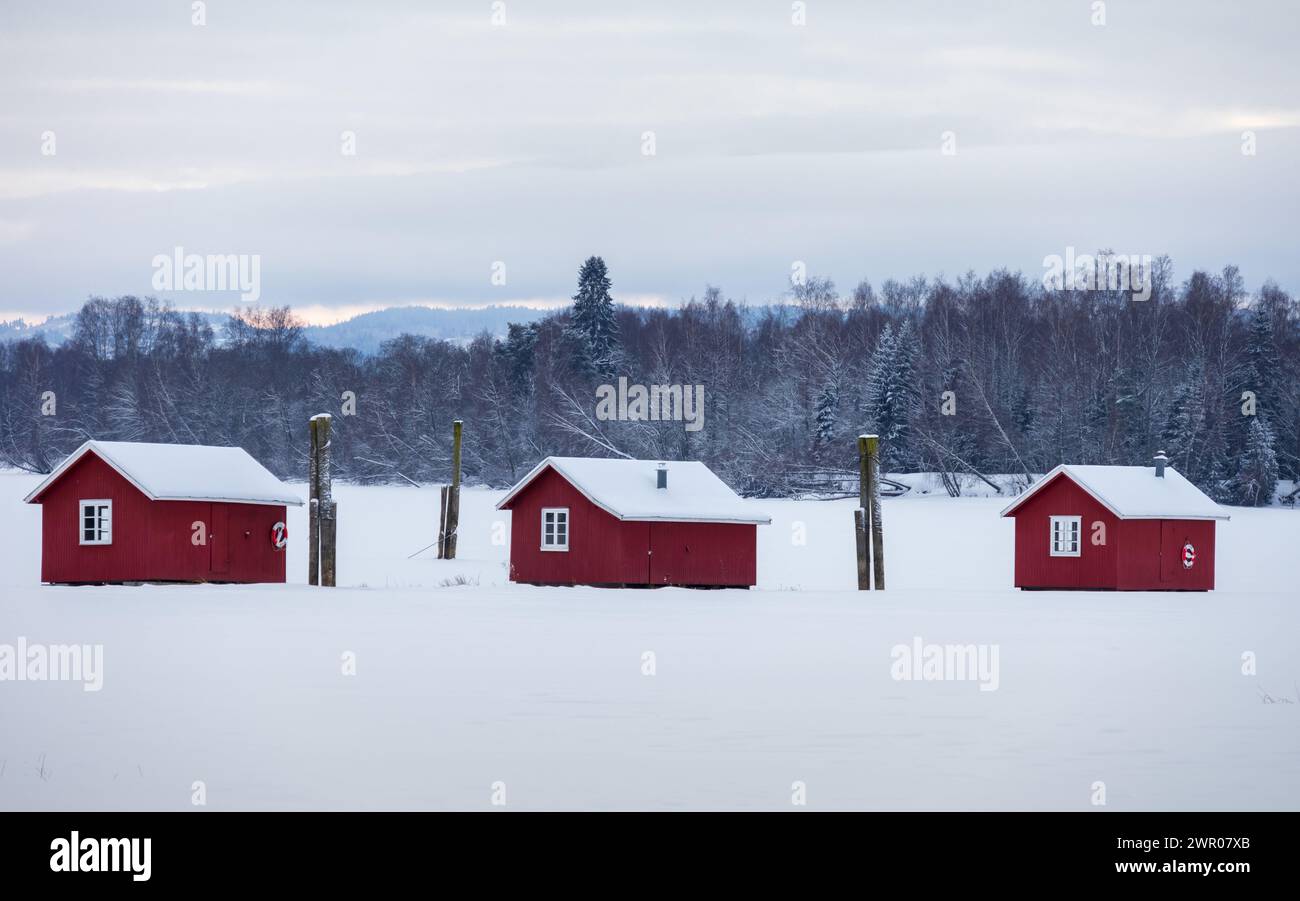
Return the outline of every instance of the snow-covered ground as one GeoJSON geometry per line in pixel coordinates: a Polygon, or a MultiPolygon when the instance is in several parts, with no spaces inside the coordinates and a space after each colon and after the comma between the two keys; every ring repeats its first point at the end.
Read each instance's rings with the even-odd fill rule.
{"type": "Polygon", "coordinates": [[[996,516],[1006,499],[909,495],[884,502],[889,591],[856,593],[850,501],[753,501],[775,521],[759,529],[760,585],[755,591],[548,589],[510,586],[505,575],[507,516],[491,509],[498,492],[464,492],[459,560],[441,562],[416,552],[434,540],[437,490],[339,486],[339,589],[305,587],[304,512],[291,509],[290,586],[47,587],[39,585],[39,509],[19,504],[34,478],[0,473],[0,644],[102,644],[103,690],[87,693],[79,683],[0,681],[0,809],[192,809],[193,783],[204,782],[208,809],[491,809],[495,783],[503,783],[506,809],[792,809],[793,783],[805,784],[808,809],[1091,809],[1101,781],[1108,809],[1300,809],[1300,597],[1295,576],[1300,510],[1238,510],[1219,528],[1218,591],[1206,594],[1020,593],[1011,588],[1012,526],[996,516]],[[984,692],[976,681],[895,681],[891,648],[922,642],[997,646],[998,689],[984,692]],[[343,674],[343,654],[355,654],[356,675],[343,674]],[[1255,655],[1257,675],[1242,674],[1246,653],[1255,655]]]}

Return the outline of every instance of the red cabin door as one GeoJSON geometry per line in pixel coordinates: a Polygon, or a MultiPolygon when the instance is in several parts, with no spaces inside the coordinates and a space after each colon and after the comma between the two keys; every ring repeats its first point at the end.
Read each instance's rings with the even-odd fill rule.
{"type": "Polygon", "coordinates": [[[655,523],[647,523],[647,543],[648,551],[647,564],[647,585],[666,584],[670,577],[669,572],[670,562],[669,548],[666,541],[660,543],[655,523]]]}
{"type": "Polygon", "coordinates": [[[1176,581],[1181,562],[1182,543],[1177,532],[1177,522],[1169,520],[1161,520],[1160,527],[1159,569],[1161,583],[1176,581]]]}
{"type": "Polygon", "coordinates": [[[229,573],[230,563],[229,509],[226,504],[216,503],[210,505],[208,540],[211,554],[210,561],[210,575],[216,579],[229,573]]]}
{"type": "Polygon", "coordinates": [[[679,558],[678,548],[674,545],[670,528],[658,523],[649,523],[648,541],[650,549],[648,583],[653,585],[673,584],[679,558]]]}

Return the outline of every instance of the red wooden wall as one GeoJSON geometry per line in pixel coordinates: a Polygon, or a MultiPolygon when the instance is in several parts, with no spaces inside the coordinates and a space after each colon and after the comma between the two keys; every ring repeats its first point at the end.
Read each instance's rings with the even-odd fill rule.
{"type": "Polygon", "coordinates": [[[621,521],[588,501],[577,489],[552,469],[546,468],[511,503],[511,579],[515,581],[558,584],[589,584],[648,583],[649,523],[621,521]],[[567,507],[569,511],[569,552],[540,551],[541,510],[545,507],[567,507]]]}
{"type": "Polygon", "coordinates": [[[1214,589],[1216,521],[1211,520],[1128,520],[1123,522],[1118,574],[1119,588],[1133,590],[1210,590],[1214,589]],[[1184,567],[1182,560],[1182,547],[1190,542],[1196,550],[1195,561],[1191,568],[1184,567]]]}
{"type": "Polygon", "coordinates": [[[548,584],[624,584],[748,586],[756,584],[756,527],[751,524],[652,523],[622,521],[596,506],[554,470],[547,468],[511,502],[510,577],[513,581],[548,584]],[[569,551],[541,551],[541,509],[549,507],[569,508],[569,551]]]}
{"type": "Polygon", "coordinates": [[[1015,512],[1015,586],[1025,588],[1152,590],[1209,590],[1214,588],[1215,522],[1196,520],[1120,520],[1062,473],[1015,512]],[[1050,516],[1081,516],[1081,555],[1077,557],[1051,557],[1050,552],[1050,516]],[[1189,541],[1196,548],[1196,561],[1190,570],[1182,565],[1182,546],[1189,541]],[[1094,521],[1105,525],[1106,545],[1093,545],[1094,521]]]}
{"type": "Polygon", "coordinates": [[[285,582],[285,550],[275,551],[269,534],[274,523],[285,519],[285,506],[177,501],[152,501],[92,452],[82,457],[37,499],[42,505],[42,582],[192,581],[285,582]],[[112,545],[79,545],[79,500],[102,498],[112,499],[112,545]],[[192,523],[202,520],[207,528],[207,545],[194,545],[192,523]]]}
{"type": "Polygon", "coordinates": [[[650,580],[652,584],[742,586],[756,585],[756,526],[752,524],[724,524],[677,522],[657,522],[651,524],[650,540],[651,550],[650,580]]]}
{"type": "Polygon", "coordinates": [[[1117,564],[1120,520],[1075,483],[1061,474],[1015,511],[1015,583],[1016,587],[1113,589],[1117,587],[1117,564]],[[1050,519],[1052,515],[1081,516],[1081,555],[1077,557],[1054,557],[1050,555],[1050,519]],[[1096,545],[1092,543],[1094,522],[1104,523],[1106,545],[1096,545]]]}

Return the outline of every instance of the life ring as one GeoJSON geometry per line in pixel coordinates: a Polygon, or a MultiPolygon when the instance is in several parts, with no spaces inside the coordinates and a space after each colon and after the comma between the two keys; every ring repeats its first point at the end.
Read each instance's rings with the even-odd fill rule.
{"type": "Polygon", "coordinates": [[[1194,546],[1189,542],[1183,546],[1182,553],[1182,562],[1185,569],[1191,569],[1194,565],[1196,557],[1196,552],[1194,546]]]}
{"type": "Polygon", "coordinates": [[[286,524],[282,521],[274,524],[271,530],[271,540],[273,547],[277,550],[281,550],[287,546],[288,533],[286,524]]]}

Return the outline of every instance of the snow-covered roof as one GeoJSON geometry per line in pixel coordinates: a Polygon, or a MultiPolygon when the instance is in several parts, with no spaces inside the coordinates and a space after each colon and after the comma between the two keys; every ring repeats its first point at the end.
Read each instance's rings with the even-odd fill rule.
{"type": "Polygon", "coordinates": [[[1053,469],[1017,498],[1000,513],[1006,517],[1060,474],[1068,477],[1120,519],[1230,519],[1228,513],[1172,467],[1166,466],[1163,477],[1156,477],[1154,467],[1135,466],[1073,465],[1062,464],[1053,469]]]}
{"type": "Polygon", "coordinates": [[[497,505],[497,509],[507,509],[514,498],[546,468],[552,468],[594,504],[619,519],[629,521],[678,521],[762,524],[771,523],[770,516],[752,509],[703,463],[695,461],[667,461],[667,488],[656,488],[658,461],[601,458],[547,457],[514,486],[497,505]]]}
{"type": "Polygon", "coordinates": [[[104,441],[91,440],[86,442],[70,455],[24,499],[30,504],[87,453],[92,452],[110,466],[152,500],[181,500],[300,506],[304,501],[242,448],[232,447],[104,441]]]}

